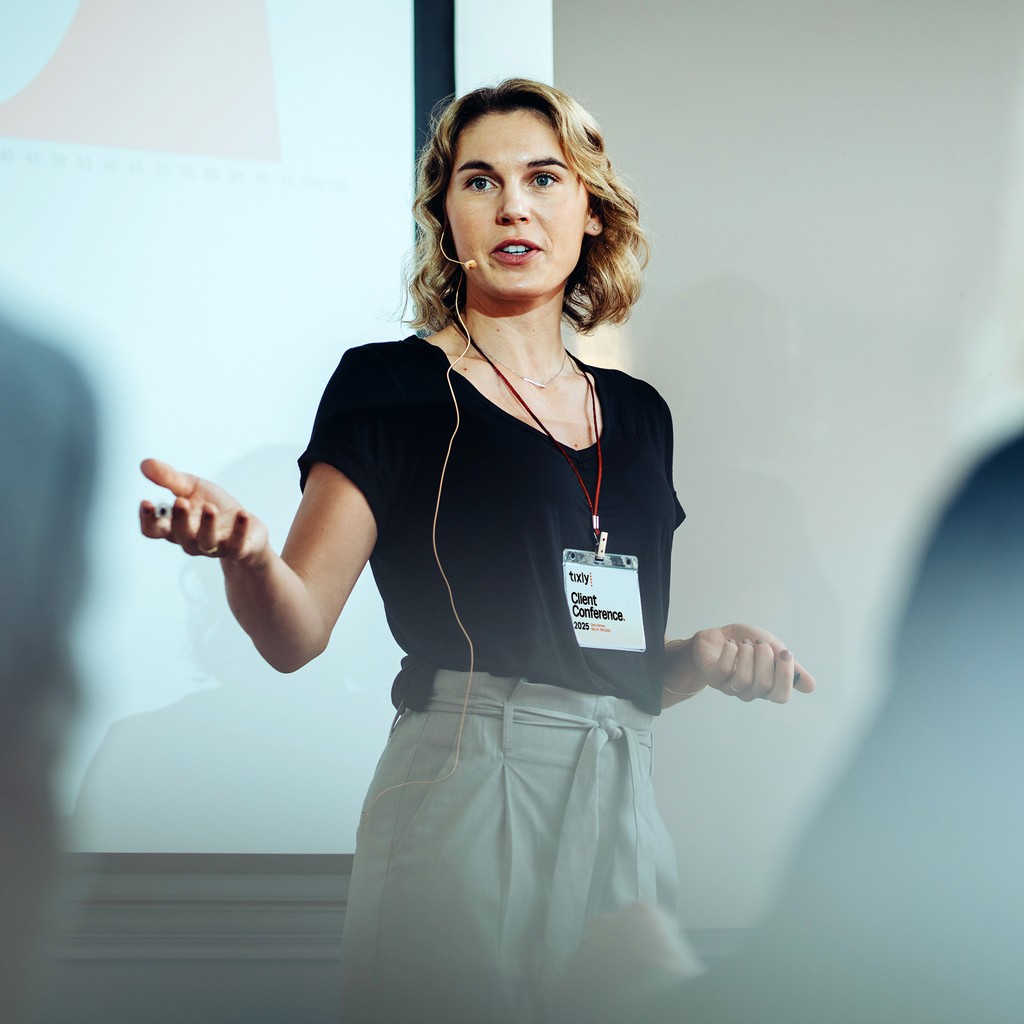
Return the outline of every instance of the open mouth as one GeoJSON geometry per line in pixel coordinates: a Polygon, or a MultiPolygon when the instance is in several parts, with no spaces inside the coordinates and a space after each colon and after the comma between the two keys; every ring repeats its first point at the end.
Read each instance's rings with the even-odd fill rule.
{"type": "Polygon", "coordinates": [[[522,239],[510,239],[492,250],[491,258],[496,264],[511,268],[524,267],[530,264],[540,249],[528,240],[522,239]]]}

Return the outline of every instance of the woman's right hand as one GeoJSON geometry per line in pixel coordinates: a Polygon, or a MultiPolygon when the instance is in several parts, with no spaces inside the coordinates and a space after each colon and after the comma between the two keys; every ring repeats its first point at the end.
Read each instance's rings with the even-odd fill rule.
{"type": "Polygon", "coordinates": [[[167,540],[179,545],[188,555],[200,555],[245,564],[255,564],[265,556],[268,548],[268,534],[264,524],[240,505],[237,500],[217,485],[196,476],[178,471],[166,463],[153,459],[145,459],[140,468],[146,479],[173,492],[174,500],[170,515],[157,516],[157,506],[149,500],[142,501],[139,510],[141,532],[147,537],[167,540]]]}

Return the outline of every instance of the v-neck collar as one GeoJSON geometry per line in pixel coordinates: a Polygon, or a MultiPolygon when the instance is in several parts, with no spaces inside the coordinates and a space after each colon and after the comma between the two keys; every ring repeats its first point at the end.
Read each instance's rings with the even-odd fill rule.
{"type": "MultiPolygon", "coordinates": [[[[456,373],[452,376],[463,383],[459,385],[463,392],[472,395],[478,406],[493,410],[495,414],[518,425],[550,446],[551,440],[539,427],[516,416],[499,406],[485,395],[469,380],[462,373],[456,373]]],[[[592,367],[581,360],[576,360],[584,371],[592,376],[601,414],[601,445],[608,445],[610,419],[607,401],[599,368],[592,367]]],[[[406,340],[416,342],[435,350],[442,372],[446,372],[450,364],[448,356],[442,348],[413,334],[406,340]]],[[[596,442],[586,448],[578,449],[562,444],[568,454],[588,459],[592,456],[596,457],[597,446],[596,442]]]]}

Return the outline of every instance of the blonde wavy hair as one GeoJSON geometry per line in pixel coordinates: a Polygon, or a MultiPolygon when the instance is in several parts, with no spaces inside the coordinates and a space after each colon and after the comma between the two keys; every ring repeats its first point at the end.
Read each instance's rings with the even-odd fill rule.
{"type": "Polygon", "coordinates": [[[577,332],[588,333],[604,323],[624,323],[642,288],[642,271],[649,259],[649,245],[639,225],[639,210],[634,196],[612,169],[600,129],[591,115],[573,97],[544,83],[513,77],[491,87],[483,87],[451,101],[433,116],[431,135],[418,160],[416,192],[413,211],[418,230],[406,287],[414,316],[408,321],[413,328],[439,331],[453,321],[461,267],[446,260],[439,249],[443,240],[451,253],[451,239],[446,237],[445,201],[461,131],[489,114],[531,110],[541,115],[553,128],[567,162],[588,191],[592,213],[599,217],[604,229],[598,236],[584,235],[579,261],[566,282],[562,316],[577,332]]]}

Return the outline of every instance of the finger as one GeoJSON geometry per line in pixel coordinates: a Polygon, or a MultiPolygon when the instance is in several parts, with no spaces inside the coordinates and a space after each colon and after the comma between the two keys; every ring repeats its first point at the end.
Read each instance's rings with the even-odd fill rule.
{"type": "Polygon", "coordinates": [[[775,679],[775,663],[776,657],[771,645],[766,640],[758,640],[753,645],[753,680],[750,688],[742,697],[746,700],[753,700],[767,696],[773,688],[775,679]]]}
{"type": "Polygon", "coordinates": [[[171,524],[167,539],[182,546],[189,554],[197,554],[196,538],[201,510],[194,507],[190,501],[186,498],[179,496],[175,500],[171,510],[171,524]]]}
{"type": "Polygon", "coordinates": [[[777,703],[786,703],[791,698],[793,687],[794,667],[795,663],[791,651],[784,649],[775,657],[773,686],[765,698],[777,703]]]}
{"type": "Polygon", "coordinates": [[[235,515],[230,534],[220,542],[219,553],[222,558],[236,560],[240,558],[246,553],[246,549],[251,521],[249,515],[243,510],[239,510],[235,515]]]}
{"type": "Polygon", "coordinates": [[[704,673],[710,685],[716,688],[720,688],[730,680],[735,670],[738,647],[736,641],[730,639],[723,642],[718,658],[709,666],[704,666],[704,673]]]}
{"type": "Polygon", "coordinates": [[[199,523],[196,535],[195,542],[199,553],[208,557],[216,557],[218,550],[218,535],[217,508],[205,502],[201,507],[199,523]]]}
{"type": "Polygon", "coordinates": [[[166,536],[170,529],[170,518],[166,516],[158,517],[156,513],[156,507],[152,502],[142,501],[139,508],[140,530],[144,536],[154,539],[160,539],[166,536]]]}
{"type": "Polygon", "coordinates": [[[803,693],[812,693],[816,688],[816,682],[813,676],[798,662],[794,662],[794,689],[803,693]]]}
{"type": "Polygon", "coordinates": [[[754,680],[754,644],[748,639],[743,639],[738,645],[738,649],[734,671],[728,685],[724,690],[738,696],[743,695],[752,687],[754,680]]]}
{"type": "Polygon", "coordinates": [[[199,481],[196,476],[178,471],[167,463],[154,459],[146,459],[141,463],[140,468],[144,476],[154,483],[170,490],[177,496],[187,497],[193,493],[199,481]]]}

